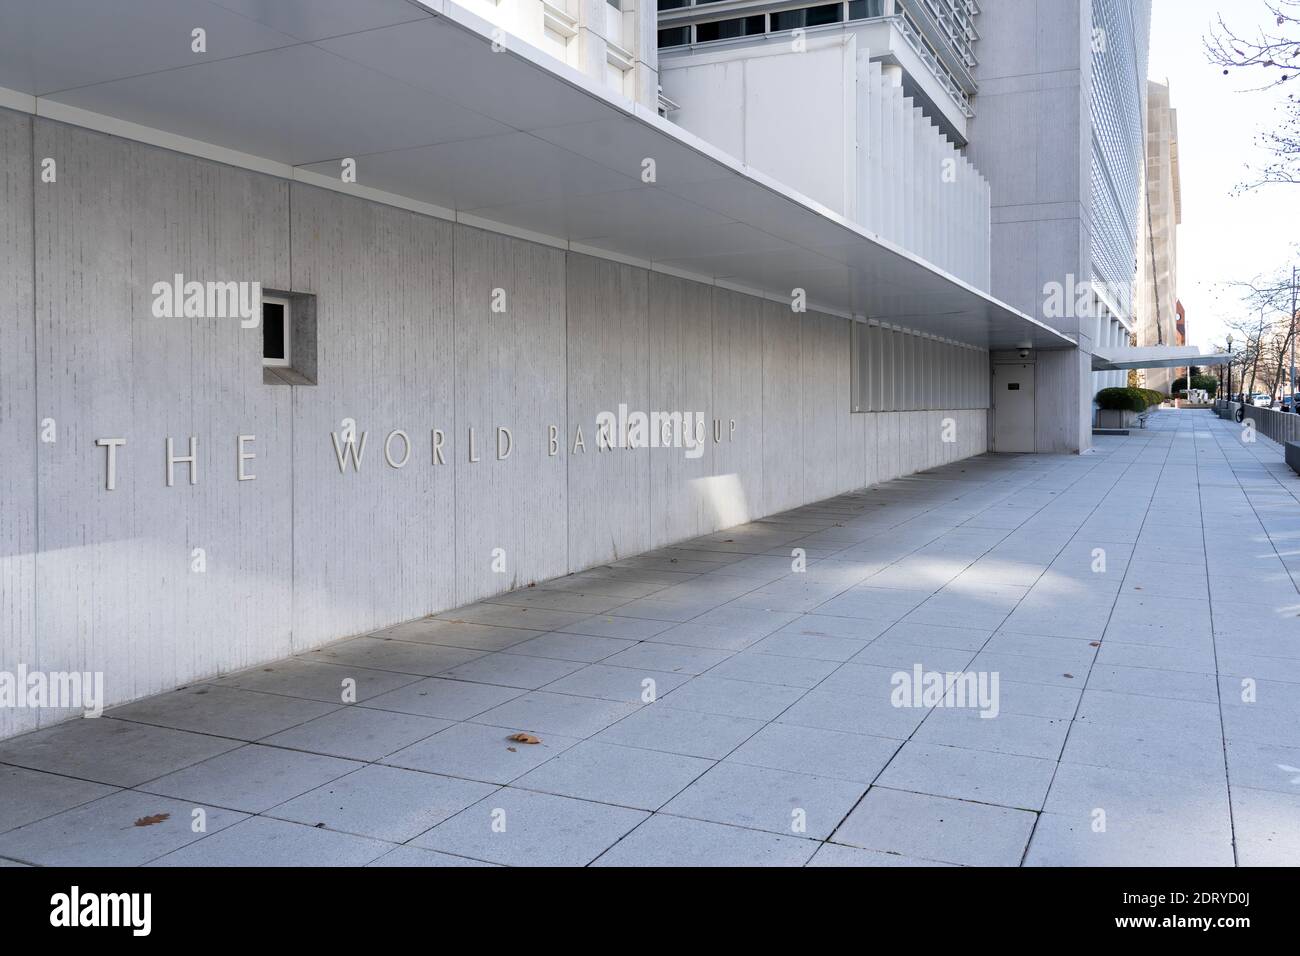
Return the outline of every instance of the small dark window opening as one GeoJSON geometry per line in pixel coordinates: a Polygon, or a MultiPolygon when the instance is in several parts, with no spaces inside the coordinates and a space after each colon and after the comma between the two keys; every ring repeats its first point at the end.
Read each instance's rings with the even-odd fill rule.
{"type": "Polygon", "coordinates": [[[765,17],[760,15],[707,23],[696,24],[696,42],[705,42],[761,34],[765,32],[765,17]]]}
{"type": "Polygon", "coordinates": [[[780,12],[772,14],[772,28],[774,32],[823,25],[842,21],[843,9],[842,4],[829,4],[820,6],[780,12]]]}
{"type": "Polygon", "coordinates": [[[265,297],[262,304],[263,352],[263,364],[272,367],[287,367],[291,366],[290,345],[290,303],[286,300],[277,298],[265,297]]]}
{"type": "Polygon", "coordinates": [[[689,37],[690,27],[681,27],[662,29],[658,31],[658,48],[664,48],[686,45],[690,42],[689,37]]]}

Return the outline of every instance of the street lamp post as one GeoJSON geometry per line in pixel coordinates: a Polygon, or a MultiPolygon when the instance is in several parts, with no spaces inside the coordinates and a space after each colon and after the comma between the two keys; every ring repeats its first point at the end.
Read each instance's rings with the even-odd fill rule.
{"type": "Polygon", "coordinates": [[[1233,338],[1230,332],[1227,338],[1227,345],[1229,357],[1229,361],[1227,369],[1228,382],[1227,393],[1229,405],[1231,405],[1233,393],[1232,386],[1232,360],[1233,338]]]}

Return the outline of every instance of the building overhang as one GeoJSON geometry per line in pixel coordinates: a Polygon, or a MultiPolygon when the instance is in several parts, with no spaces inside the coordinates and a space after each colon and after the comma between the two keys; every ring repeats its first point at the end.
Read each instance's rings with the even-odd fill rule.
{"type": "Polygon", "coordinates": [[[1092,362],[1094,371],[1165,369],[1185,368],[1191,366],[1204,368],[1230,364],[1231,356],[1221,353],[1207,353],[1196,347],[1143,347],[1112,350],[1102,350],[1094,352],[1092,362]]]}
{"type": "Polygon", "coordinates": [[[665,119],[446,0],[283,0],[118,0],[108,5],[79,0],[6,3],[0,50],[0,105],[554,245],[790,302],[795,289],[805,290],[809,309],[888,323],[983,348],[1074,348],[1076,341],[930,265],[692,136],[665,119]],[[206,52],[194,53],[190,37],[196,27],[205,30],[206,52]],[[341,166],[355,159],[356,183],[342,181],[341,166]]]}

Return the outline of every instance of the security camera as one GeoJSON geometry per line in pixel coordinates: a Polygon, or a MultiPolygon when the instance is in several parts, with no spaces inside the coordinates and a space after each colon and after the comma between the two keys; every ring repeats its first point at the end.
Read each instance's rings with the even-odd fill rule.
{"type": "Polygon", "coordinates": [[[1022,359],[1028,359],[1030,356],[1031,350],[1027,348],[1023,348],[1019,350],[1019,357],[1022,359]]]}

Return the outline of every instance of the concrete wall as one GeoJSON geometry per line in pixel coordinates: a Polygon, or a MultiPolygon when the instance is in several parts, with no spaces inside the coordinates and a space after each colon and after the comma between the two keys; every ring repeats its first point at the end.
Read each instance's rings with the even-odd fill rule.
{"type": "MultiPolygon", "coordinates": [[[[1091,351],[1095,318],[1082,321],[1072,308],[1064,315],[1048,314],[1044,289],[1049,282],[1067,288],[1091,281],[1090,173],[1092,128],[1090,114],[1092,12],[1090,0],[995,0],[981,5],[978,79],[980,89],[971,126],[970,160],[989,182],[992,196],[992,295],[1078,339],[1083,350],[1091,351]]],[[[1040,453],[1079,452],[1091,447],[1091,372],[1079,370],[1087,360],[1052,352],[1039,363],[1036,398],[1040,453]]]]}
{"type": "MultiPolygon", "coordinates": [[[[0,476],[0,669],[104,671],[108,703],[114,704],[388,625],[987,450],[985,408],[850,414],[850,323],[725,290],[483,231],[15,113],[0,111],[0,431],[6,466],[0,476]],[[266,288],[317,295],[318,385],[293,387],[263,382],[259,334],[230,319],[157,319],[151,313],[151,285],[178,272],[188,279],[261,281],[266,288]],[[633,410],[693,410],[722,423],[696,459],[677,449],[599,449],[594,416],[622,404],[633,410]],[[350,418],[367,441],[360,469],[340,472],[332,442],[350,418]],[[198,482],[179,464],[174,486],[166,486],[165,439],[182,455],[192,434],[198,441],[198,482]],[[403,468],[385,462],[385,439],[397,428],[409,435],[412,454],[403,468]],[[255,434],[254,481],[237,481],[237,438],[255,434]],[[120,438],[115,491],[108,491],[102,438],[120,438]],[[56,159],[57,183],[34,182],[33,157],[56,159]],[[512,430],[511,454],[498,461],[495,428],[512,430]],[[941,442],[943,419],[957,421],[956,444],[941,442]],[[434,429],[444,432],[444,464],[434,463],[434,429]],[[53,419],[57,441],[41,442],[41,421],[53,419]],[[586,450],[571,448],[581,424],[586,450]],[[207,570],[193,571],[199,548],[207,570]]],[[[31,729],[64,714],[0,708],[0,736],[31,729]]]]}
{"type": "Polygon", "coordinates": [[[688,56],[665,57],[660,70],[665,93],[682,107],[671,115],[674,122],[749,165],[984,291],[990,285],[989,184],[909,97],[883,73],[867,40],[872,30],[845,28],[843,32],[814,32],[801,52],[782,39],[704,47],[688,56]]]}

